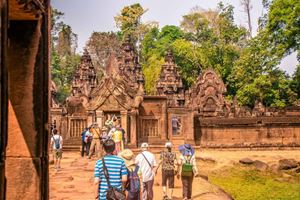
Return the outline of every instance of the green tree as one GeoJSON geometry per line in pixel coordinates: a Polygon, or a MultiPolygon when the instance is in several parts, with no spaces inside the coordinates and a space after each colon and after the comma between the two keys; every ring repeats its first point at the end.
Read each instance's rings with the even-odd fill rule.
{"type": "Polygon", "coordinates": [[[273,0],[267,4],[269,9],[267,17],[265,29],[272,52],[272,53],[281,58],[297,50],[299,56],[300,44],[300,22],[299,18],[300,8],[300,1],[296,0],[273,0]]]}
{"type": "Polygon", "coordinates": [[[141,21],[142,15],[147,12],[147,8],[146,10],[138,3],[129,6],[125,6],[121,11],[115,18],[115,21],[118,28],[120,28],[120,34],[123,39],[127,36],[130,35],[133,41],[137,48],[139,48],[140,43],[143,39],[145,34],[152,28],[157,26],[157,23],[153,22],[143,23],[141,21]]]}
{"type": "MultiPolygon", "coordinates": [[[[186,50],[186,52],[193,52],[188,54],[198,55],[193,57],[189,56],[188,63],[180,65],[183,66],[192,66],[187,69],[191,70],[194,64],[194,70],[200,67],[203,69],[212,68],[220,74],[223,80],[228,86],[228,95],[232,96],[237,92],[231,81],[230,76],[232,72],[234,62],[238,60],[242,49],[245,45],[247,32],[245,28],[235,25],[233,14],[233,7],[230,5],[225,6],[221,3],[220,3],[217,10],[206,10],[195,8],[188,14],[184,16],[181,25],[186,34],[186,39],[192,43],[190,46],[190,50],[186,50]],[[193,62],[190,62],[192,58],[193,62]]],[[[195,81],[195,77],[189,77],[188,85],[195,81]]],[[[185,59],[177,59],[177,63],[182,61],[185,59]]],[[[180,44],[176,46],[180,48],[180,44]]]]}
{"type": "Polygon", "coordinates": [[[143,72],[145,76],[145,89],[148,94],[155,94],[156,90],[156,83],[159,77],[160,71],[161,71],[161,67],[164,62],[164,57],[167,50],[172,47],[172,43],[178,39],[183,37],[183,33],[179,27],[173,26],[165,26],[160,30],[155,27],[150,30],[145,36],[142,42],[141,47],[142,45],[141,52],[141,63],[143,68],[143,72]]]}
{"type": "Polygon", "coordinates": [[[107,65],[108,60],[109,56],[113,53],[117,53],[120,48],[121,44],[121,41],[117,34],[113,32],[93,32],[88,41],[86,46],[92,59],[93,64],[97,70],[97,74],[99,79],[103,76],[105,68],[107,65]]]}
{"type": "Polygon", "coordinates": [[[64,23],[61,19],[64,14],[57,10],[53,10],[52,15],[52,38],[51,42],[52,46],[51,59],[51,78],[55,83],[58,88],[57,97],[59,102],[63,103],[67,96],[70,94],[72,77],[76,68],[80,61],[80,56],[77,54],[75,52],[77,45],[77,36],[72,30],[70,26],[64,23]]]}
{"type": "Polygon", "coordinates": [[[293,77],[291,83],[291,88],[296,94],[297,92],[297,98],[300,99],[300,64],[298,64],[296,69],[293,75],[293,77]]]}

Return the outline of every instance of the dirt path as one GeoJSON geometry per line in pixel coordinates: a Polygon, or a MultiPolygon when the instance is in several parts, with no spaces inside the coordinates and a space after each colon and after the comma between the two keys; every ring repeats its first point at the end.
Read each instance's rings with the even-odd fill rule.
{"type": "MultiPolygon", "coordinates": [[[[78,153],[68,152],[64,152],[61,168],[57,173],[51,164],[50,167],[50,200],[92,200],[94,195],[93,194],[93,171],[96,160],[89,160],[86,158],[81,158],[78,153]]],[[[195,178],[193,185],[193,199],[204,199],[214,200],[223,199],[222,194],[219,189],[201,178],[195,178]]],[[[162,199],[162,189],[160,185],[161,181],[161,175],[162,174],[158,173],[155,179],[154,193],[155,199],[162,199]]],[[[172,199],[177,200],[182,199],[182,194],[181,181],[176,179],[175,183],[174,198],[172,199]]]]}
{"type": "MultiPolygon", "coordinates": [[[[88,160],[86,157],[81,159],[79,153],[69,152],[65,152],[63,156],[62,165],[62,169],[57,172],[54,170],[53,165],[50,165],[50,200],[93,200],[93,171],[96,160],[88,160]]],[[[269,164],[277,163],[279,159],[288,158],[292,158],[300,161],[300,150],[272,151],[221,151],[206,150],[196,152],[197,157],[198,167],[201,174],[209,174],[209,172],[218,170],[225,166],[230,166],[239,161],[239,159],[247,157],[251,159],[264,161],[269,164]],[[217,162],[202,161],[198,158],[209,158],[217,162]]],[[[208,182],[200,178],[195,178],[193,185],[193,199],[206,200],[219,200],[224,199],[219,189],[208,182]]],[[[162,189],[160,185],[161,181],[161,174],[159,173],[155,178],[154,194],[156,200],[162,199],[162,189]]],[[[175,183],[174,200],[180,200],[182,194],[181,181],[176,179],[175,183]]]]}

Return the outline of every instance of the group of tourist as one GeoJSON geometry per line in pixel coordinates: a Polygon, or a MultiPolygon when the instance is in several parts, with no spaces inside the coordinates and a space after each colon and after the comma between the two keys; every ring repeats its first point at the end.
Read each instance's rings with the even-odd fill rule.
{"type": "Polygon", "coordinates": [[[187,144],[179,146],[180,156],[177,157],[176,153],[172,151],[172,143],[168,142],[164,145],[166,149],[162,152],[158,164],[154,154],[150,152],[148,143],[142,143],[141,148],[141,152],[135,157],[133,153],[130,149],[125,149],[116,154],[116,144],[113,139],[108,139],[103,144],[103,148],[105,152],[104,156],[96,162],[94,173],[95,181],[95,199],[104,200],[108,199],[147,200],[153,200],[154,198],[153,188],[154,184],[154,179],[160,166],[162,166],[162,184],[164,197],[162,199],[167,200],[172,199],[175,179],[175,176],[182,180],[183,196],[183,200],[191,199],[192,193],[192,187],[193,177],[197,175],[198,173],[195,156],[195,152],[191,145],[187,144]]]}
{"type": "MultiPolygon", "coordinates": [[[[120,122],[116,117],[107,120],[101,130],[96,123],[82,131],[82,146],[81,157],[85,154],[90,158],[95,154],[97,160],[94,171],[95,183],[95,199],[104,200],[114,199],[141,200],[150,200],[154,199],[153,189],[155,176],[161,166],[162,171],[162,185],[164,200],[172,199],[175,179],[175,177],[182,180],[183,196],[183,200],[191,199],[192,193],[192,187],[193,179],[198,173],[195,156],[195,151],[190,144],[185,144],[178,147],[180,153],[179,157],[173,150],[172,142],[165,143],[165,150],[161,152],[158,163],[154,154],[150,152],[148,143],[141,143],[141,153],[135,156],[133,152],[129,149],[124,149],[125,143],[125,132],[121,127],[120,122]]],[[[51,145],[53,152],[53,156],[55,159],[55,169],[59,170],[62,156],[62,147],[63,141],[62,137],[58,134],[56,129],[52,130],[51,145]]]]}
{"type": "Polygon", "coordinates": [[[100,127],[99,129],[97,122],[88,127],[82,132],[81,136],[82,142],[81,155],[83,158],[85,153],[87,155],[89,159],[94,155],[98,158],[102,158],[103,150],[102,145],[106,140],[111,139],[115,142],[115,152],[113,153],[117,154],[124,149],[125,139],[125,135],[124,137],[125,131],[121,128],[120,121],[116,117],[112,117],[111,120],[109,117],[105,124],[100,131],[100,127]]]}

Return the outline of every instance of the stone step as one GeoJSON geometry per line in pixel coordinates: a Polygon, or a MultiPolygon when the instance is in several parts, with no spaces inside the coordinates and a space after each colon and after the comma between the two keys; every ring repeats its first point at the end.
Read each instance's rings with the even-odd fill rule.
{"type": "Polygon", "coordinates": [[[76,152],[81,150],[81,145],[64,145],[63,147],[63,151],[69,151],[76,152]]]}

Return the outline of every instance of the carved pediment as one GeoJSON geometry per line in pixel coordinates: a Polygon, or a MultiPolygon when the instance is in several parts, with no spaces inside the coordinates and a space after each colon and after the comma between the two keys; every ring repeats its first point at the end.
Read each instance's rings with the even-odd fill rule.
{"type": "Polygon", "coordinates": [[[189,106],[200,111],[201,112],[217,112],[213,115],[218,115],[218,114],[222,109],[224,105],[225,101],[224,94],[226,92],[226,88],[221,78],[211,69],[210,70],[206,70],[203,74],[199,76],[197,82],[193,88],[192,86],[192,88],[189,95],[189,106]]]}
{"type": "Polygon", "coordinates": [[[102,82],[99,87],[95,88],[95,89],[91,95],[91,99],[88,106],[88,110],[128,110],[132,109],[134,107],[139,106],[140,102],[136,100],[139,95],[139,91],[133,89],[127,85],[125,81],[121,78],[106,77],[102,82]]]}

